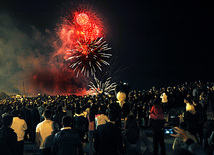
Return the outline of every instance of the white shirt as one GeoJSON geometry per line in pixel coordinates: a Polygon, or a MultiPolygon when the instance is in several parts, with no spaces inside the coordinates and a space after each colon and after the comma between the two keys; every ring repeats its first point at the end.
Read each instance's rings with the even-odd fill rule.
{"type": "Polygon", "coordinates": [[[107,116],[103,114],[100,115],[96,117],[95,116],[96,128],[98,128],[96,127],[103,124],[107,124],[105,123],[109,121],[109,120],[107,116]]]}
{"type": "Polygon", "coordinates": [[[39,133],[40,137],[39,136],[40,145],[40,149],[51,148],[54,135],[57,130],[59,130],[59,128],[58,124],[51,120],[45,120],[43,121],[37,125],[36,129],[36,133],[39,133]]]}
{"type": "Polygon", "coordinates": [[[19,117],[15,117],[13,118],[13,122],[11,126],[11,127],[17,135],[17,141],[21,141],[24,140],[25,130],[27,130],[27,125],[24,119],[20,119],[19,117]]]}

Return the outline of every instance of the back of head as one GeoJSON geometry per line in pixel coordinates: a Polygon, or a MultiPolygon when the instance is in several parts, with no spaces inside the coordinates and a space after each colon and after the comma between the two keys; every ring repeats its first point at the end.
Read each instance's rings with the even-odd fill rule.
{"type": "Polygon", "coordinates": [[[161,99],[159,98],[157,98],[153,100],[154,105],[160,105],[161,101],[161,99]]]}
{"type": "Polygon", "coordinates": [[[50,119],[52,115],[52,111],[48,109],[44,111],[44,116],[46,119],[50,119]]]}
{"type": "Polygon", "coordinates": [[[100,106],[99,110],[99,114],[105,114],[106,112],[106,110],[104,106],[100,106]]]}
{"type": "Polygon", "coordinates": [[[135,115],[129,115],[127,118],[126,125],[126,129],[136,129],[138,132],[138,127],[137,122],[134,116],[135,115]]]}
{"type": "Polygon", "coordinates": [[[59,112],[62,112],[62,106],[60,104],[57,108],[58,113],[59,112]]]}
{"type": "Polygon", "coordinates": [[[82,111],[80,107],[79,106],[76,110],[76,114],[81,114],[82,111]]]}
{"type": "Polygon", "coordinates": [[[64,116],[62,119],[62,123],[64,127],[71,127],[72,125],[72,118],[69,116],[64,116]]]}
{"type": "Polygon", "coordinates": [[[115,109],[109,109],[109,115],[108,113],[110,121],[116,121],[118,117],[118,111],[115,109]]]}
{"type": "Polygon", "coordinates": [[[14,110],[10,113],[14,116],[12,117],[18,117],[20,113],[19,112],[18,110],[14,110]]]}
{"type": "Polygon", "coordinates": [[[4,127],[8,127],[12,124],[13,118],[14,117],[10,114],[6,113],[2,115],[2,124],[4,127]]]}

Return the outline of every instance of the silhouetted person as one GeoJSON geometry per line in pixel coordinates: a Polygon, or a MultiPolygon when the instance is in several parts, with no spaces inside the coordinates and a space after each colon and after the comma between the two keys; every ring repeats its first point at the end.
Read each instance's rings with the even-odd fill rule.
{"type": "Polygon", "coordinates": [[[18,155],[17,138],[17,134],[9,127],[12,125],[13,117],[12,115],[6,113],[2,115],[2,128],[0,130],[0,154],[3,155],[18,155]]]}
{"type": "Polygon", "coordinates": [[[60,129],[62,130],[55,134],[53,141],[53,145],[51,151],[51,155],[83,155],[83,150],[80,137],[77,131],[76,131],[71,128],[72,124],[72,118],[69,116],[65,116],[62,118],[62,122],[63,128],[60,129]]]}
{"type": "Polygon", "coordinates": [[[110,121],[103,125],[99,125],[96,132],[95,137],[95,149],[97,154],[100,155],[118,155],[118,154],[123,152],[123,147],[121,130],[116,126],[115,127],[115,122],[118,118],[117,110],[114,109],[109,111],[109,117],[110,121]]]}
{"type": "Polygon", "coordinates": [[[53,118],[54,121],[58,123],[60,129],[61,127],[62,129],[62,125],[61,122],[62,118],[66,115],[66,113],[62,111],[62,106],[58,106],[57,108],[57,112],[53,118]]]}
{"type": "Polygon", "coordinates": [[[35,134],[37,124],[40,123],[40,116],[39,112],[37,108],[37,104],[36,106],[34,103],[33,108],[30,113],[32,122],[31,123],[32,127],[31,125],[31,134],[30,132],[31,136],[31,139],[34,144],[35,142],[35,138],[36,132],[35,134]]]}

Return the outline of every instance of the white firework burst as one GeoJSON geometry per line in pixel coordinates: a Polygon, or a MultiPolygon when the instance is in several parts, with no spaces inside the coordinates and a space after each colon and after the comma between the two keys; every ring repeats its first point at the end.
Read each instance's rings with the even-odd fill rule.
{"type": "Polygon", "coordinates": [[[117,85],[114,81],[114,83],[111,83],[111,77],[107,78],[107,79],[104,83],[101,81],[100,81],[95,77],[94,76],[95,83],[94,83],[90,81],[90,84],[88,85],[90,88],[89,90],[90,94],[94,94],[96,95],[100,93],[103,93],[107,95],[111,93],[110,92],[115,90],[117,85]]]}
{"type": "Polygon", "coordinates": [[[103,38],[98,38],[94,40],[89,40],[83,39],[77,40],[77,41],[74,49],[67,51],[71,51],[71,53],[67,53],[72,55],[65,61],[70,61],[71,65],[69,66],[74,69],[74,70],[77,74],[77,78],[80,72],[81,73],[85,76],[89,77],[90,73],[93,76],[95,76],[96,71],[97,67],[100,71],[102,71],[101,64],[108,65],[110,65],[105,59],[109,58],[113,55],[105,52],[109,50],[112,49],[108,47],[108,44],[106,44],[106,41],[102,41],[103,38]]]}

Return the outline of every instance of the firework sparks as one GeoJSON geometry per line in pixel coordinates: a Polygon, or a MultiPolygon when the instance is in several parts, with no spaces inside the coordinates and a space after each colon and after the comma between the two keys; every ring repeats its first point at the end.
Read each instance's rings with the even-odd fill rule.
{"type": "Polygon", "coordinates": [[[90,87],[89,92],[90,90],[90,94],[96,94],[96,95],[100,93],[103,93],[107,95],[111,93],[110,92],[115,90],[117,85],[116,83],[111,83],[111,77],[107,78],[106,82],[103,83],[102,81],[99,81],[95,76],[94,79],[96,83],[90,82],[90,84],[88,86],[90,87]]]}
{"type": "Polygon", "coordinates": [[[59,35],[62,42],[62,48],[66,51],[64,58],[66,61],[76,74],[77,78],[81,74],[88,77],[90,76],[95,76],[96,72],[102,71],[103,65],[110,65],[107,60],[113,55],[106,52],[111,49],[105,41],[103,41],[103,27],[100,18],[92,11],[87,10],[83,9],[83,10],[72,13],[71,16],[64,20],[59,30],[59,35]]]}
{"type": "Polygon", "coordinates": [[[67,50],[72,52],[67,54],[70,54],[71,56],[66,60],[71,62],[70,68],[71,66],[77,73],[77,77],[79,73],[83,73],[85,77],[86,75],[88,76],[91,74],[93,76],[95,75],[97,67],[100,71],[102,71],[101,67],[101,63],[105,65],[109,65],[109,63],[103,59],[110,58],[112,55],[105,52],[106,51],[112,49],[108,47],[108,44],[106,44],[106,41],[102,41],[103,38],[98,38],[95,40],[89,40],[87,41],[83,39],[79,40],[77,40],[77,44],[75,48],[76,49],[69,50],[67,50]]]}

